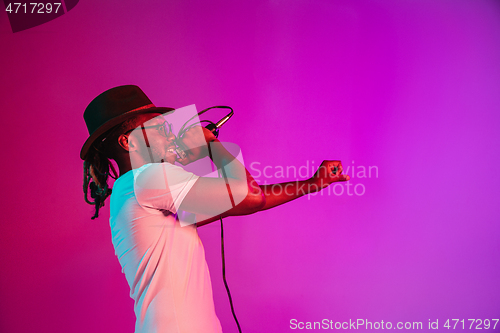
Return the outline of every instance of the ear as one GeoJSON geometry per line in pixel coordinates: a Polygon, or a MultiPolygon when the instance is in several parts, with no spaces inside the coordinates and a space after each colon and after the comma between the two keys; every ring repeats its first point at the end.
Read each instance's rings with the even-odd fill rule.
{"type": "Polygon", "coordinates": [[[134,139],[133,139],[131,135],[127,135],[123,134],[118,137],[118,142],[120,146],[124,149],[129,152],[137,150],[137,146],[134,139]]]}

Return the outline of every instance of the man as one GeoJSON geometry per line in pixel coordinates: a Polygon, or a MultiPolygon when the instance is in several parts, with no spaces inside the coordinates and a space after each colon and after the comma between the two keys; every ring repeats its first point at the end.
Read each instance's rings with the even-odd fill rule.
{"type": "Polygon", "coordinates": [[[110,213],[110,223],[114,248],[131,290],[130,296],[135,300],[136,332],[222,332],[221,326],[214,309],[211,282],[202,244],[195,228],[224,217],[250,214],[277,206],[306,194],[318,191],[336,181],[347,181],[350,177],[342,175],[341,161],[324,161],[314,176],[307,180],[271,185],[258,185],[243,165],[233,157],[210,131],[198,126],[189,130],[180,138],[175,138],[166,119],[175,109],[155,107],[139,87],[130,85],[116,87],[106,91],[94,99],[85,110],[84,116],[90,135],[83,147],[80,155],[84,161],[84,188],[86,201],[95,205],[97,214],[107,197],[111,194],[110,213]],[[184,165],[208,156],[219,170],[223,170],[224,178],[200,177],[175,165],[176,161],[184,165]],[[196,223],[181,225],[178,215],[183,211],[198,215],[196,223]],[[115,160],[119,170],[119,176],[114,184],[112,194],[107,184],[108,176],[116,173],[109,159],[115,160]],[[186,156],[182,159],[174,153],[178,144],[185,148],[186,156]],[[87,199],[87,192],[90,187],[93,203],[87,199]]]}

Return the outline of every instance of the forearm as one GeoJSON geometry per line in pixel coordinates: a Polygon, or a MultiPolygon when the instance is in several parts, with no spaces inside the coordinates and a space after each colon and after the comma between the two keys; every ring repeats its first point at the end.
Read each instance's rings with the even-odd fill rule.
{"type": "Polygon", "coordinates": [[[236,216],[249,215],[257,212],[263,209],[264,205],[265,207],[266,200],[263,193],[257,183],[254,180],[253,190],[250,190],[246,198],[241,202],[235,206],[223,213],[219,215],[215,216],[210,216],[199,214],[196,215],[197,226],[202,226],[211,223],[220,219],[221,218],[225,218],[231,216],[236,216]]]}
{"type": "MultiPolygon", "coordinates": [[[[247,200],[222,214],[222,217],[233,215],[245,215],[254,213],[261,210],[266,210],[283,204],[310,193],[318,192],[335,182],[342,181],[348,181],[351,177],[342,174],[342,166],[340,161],[334,160],[325,160],[311,178],[306,180],[264,185],[258,185],[247,170],[247,177],[250,181],[248,183],[249,188],[247,196],[251,200],[247,200]]],[[[205,221],[200,221],[202,225],[213,221],[217,218],[210,218],[205,221]]]]}
{"type": "MultiPolygon", "coordinates": [[[[274,184],[258,185],[254,180],[253,187],[253,192],[259,192],[263,198],[260,207],[254,205],[249,207],[242,205],[238,205],[225,213],[221,214],[222,218],[230,216],[247,215],[263,210],[270,209],[288,202],[303,196],[307,194],[316,192],[321,190],[322,188],[309,179],[308,180],[294,181],[274,184]]],[[[210,218],[201,216],[197,216],[198,226],[202,226],[210,223],[214,221],[219,220],[220,216],[212,217],[210,218]]]]}
{"type": "Polygon", "coordinates": [[[215,221],[219,221],[220,218],[226,218],[232,216],[238,216],[249,215],[257,212],[261,210],[265,203],[265,201],[261,201],[261,203],[251,204],[246,203],[248,202],[243,202],[239,204],[225,212],[219,215],[212,217],[206,215],[196,214],[196,223],[198,227],[206,225],[211,223],[215,221]]]}
{"type": "Polygon", "coordinates": [[[307,194],[316,192],[322,189],[316,185],[309,180],[303,180],[301,181],[295,181],[273,184],[260,185],[260,189],[263,194],[265,199],[265,203],[261,210],[266,210],[280,205],[298,198],[307,194]]]}
{"type": "Polygon", "coordinates": [[[210,217],[203,215],[197,214],[196,217],[196,223],[197,227],[200,227],[211,223],[219,220],[221,216],[210,217]]]}

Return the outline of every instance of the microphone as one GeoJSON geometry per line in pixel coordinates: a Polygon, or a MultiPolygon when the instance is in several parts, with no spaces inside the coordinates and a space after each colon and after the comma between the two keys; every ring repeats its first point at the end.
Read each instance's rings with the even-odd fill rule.
{"type": "MultiPolygon", "coordinates": [[[[225,116],[220,120],[216,123],[211,123],[204,127],[206,128],[212,132],[217,138],[218,136],[220,127],[226,123],[233,115],[234,113],[232,109],[233,108],[220,106],[215,106],[210,108],[209,108],[202,111],[197,115],[199,115],[213,108],[228,108],[231,110],[229,114],[225,116]]],[[[181,148],[176,144],[176,146],[177,146],[175,150],[178,156],[178,158],[183,159],[187,156],[183,149],[181,148]]]]}

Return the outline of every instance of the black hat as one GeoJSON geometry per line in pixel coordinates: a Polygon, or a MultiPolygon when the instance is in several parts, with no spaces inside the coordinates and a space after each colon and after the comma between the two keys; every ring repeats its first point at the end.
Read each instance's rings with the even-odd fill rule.
{"type": "Polygon", "coordinates": [[[159,113],[172,112],[176,109],[165,107],[156,107],[140,88],[134,85],[125,85],[109,89],[98,96],[86,107],[84,114],[84,119],[89,132],[89,137],[82,147],[80,155],[81,159],[85,159],[88,150],[95,140],[107,131],[128,119],[139,114],[150,113],[159,113]]]}

